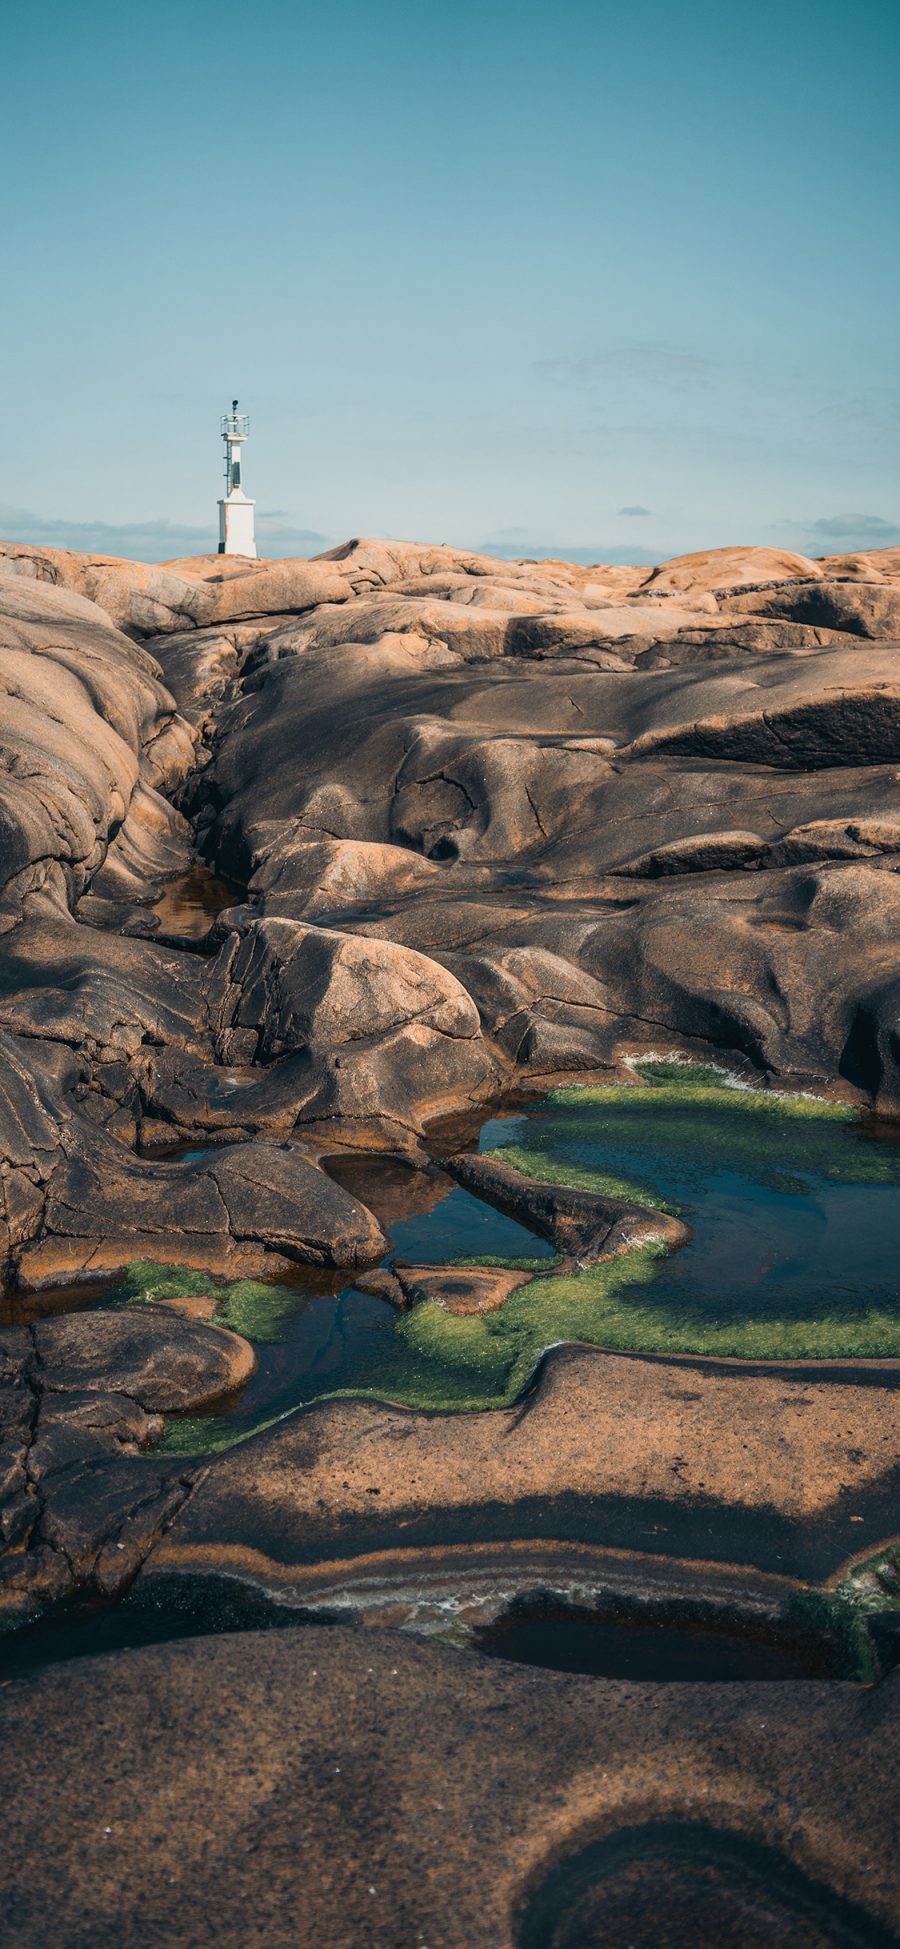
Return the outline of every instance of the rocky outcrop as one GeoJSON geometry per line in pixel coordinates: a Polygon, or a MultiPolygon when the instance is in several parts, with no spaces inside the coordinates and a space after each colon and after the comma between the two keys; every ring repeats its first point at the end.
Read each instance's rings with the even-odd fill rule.
{"type": "Polygon", "coordinates": [[[532,1275],[525,1271],[512,1271],[494,1267],[446,1267],[409,1265],[395,1261],[392,1267],[363,1273],[356,1282],[361,1289],[384,1299],[400,1311],[406,1311],[414,1305],[434,1303],[453,1316],[461,1317],[499,1311],[510,1294],[529,1281],[532,1275]]]}
{"type": "Polygon", "coordinates": [[[477,1008],[460,983],[437,962],[393,943],[276,918],[253,921],[241,940],[231,934],[211,970],[208,988],[217,1057],[225,1063],[242,1060],[266,1065],[293,1056],[297,1118],[304,1123],[338,1119],[351,1123],[416,1125],[431,1077],[430,1106],[433,1114],[470,1096],[488,1096],[500,1078],[482,1038],[477,1008]]]}
{"type": "Polygon", "coordinates": [[[646,587],[655,592],[671,590],[694,592],[705,589],[720,595],[750,585],[754,592],[787,582],[819,580],[823,574],[820,564],[794,551],[756,547],[733,547],[696,552],[673,559],[652,570],[647,576],[646,587]]]}
{"type": "Polygon", "coordinates": [[[734,595],[726,605],[726,614],[746,614],[752,604],[754,614],[785,618],[804,625],[845,632],[852,637],[874,640],[900,637],[900,589],[892,582],[834,579],[825,576],[814,582],[785,582],[775,591],[767,590],[756,595],[734,595]]]}
{"type": "Polygon", "coordinates": [[[195,1323],[166,1307],[140,1306],[42,1320],[27,1329],[0,1329],[0,1570],[0,1614],[16,1614],[79,1589],[109,1596],[126,1587],[203,1472],[200,1467],[133,1459],[162,1432],[164,1414],[208,1405],[242,1386],[253,1371],[256,1358],[247,1343],[223,1327],[195,1323]]]}
{"type": "Polygon", "coordinates": [[[271,1271],[289,1263],[357,1265],[374,1262],[384,1250],[383,1234],[370,1213],[321,1171],[298,1145],[263,1141],[204,1151],[183,1162],[137,1156],[124,1140],[135,1128],[100,1089],[128,1091],[128,1065],[121,1059],[97,1065],[102,1080],[95,1089],[86,1082],[87,1065],[48,1042],[0,1036],[0,1138],[3,1150],[1,1178],[5,1279],[34,1286],[91,1278],[120,1269],[139,1257],[189,1265],[230,1276],[271,1271]]]}
{"type": "Polygon", "coordinates": [[[167,821],[156,791],[178,782],[191,758],[192,741],[153,659],[113,627],[110,618],[93,604],[42,582],[11,575],[0,566],[0,688],[4,703],[0,747],[3,787],[0,802],[0,912],[10,924],[26,898],[49,884],[71,906],[104,862],[111,836],[124,825],[139,785],[163,824],[167,821]]]}
{"type": "Polygon", "coordinates": [[[566,1345],[546,1354],[537,1385],[514,1407],[477,1415],[413,1412],[362,1400],[321,1402],[222,1455],[154,1557],[154,1571],[209,1572],[223,1569],[301,1602],[311,1582],[321,1588],[352,1557],[361,1577],[384,1550],[476,1545],[532,1535],[690,1560],[749,1565],[799,1584],[832,1577],[849,1557],[867,1555],[894,1526],[900,1409],[896,1362],[857,1362],[830,1370],[797,1363],[760,1365],[622,1354],[566,1345]]]}
{"type": "Polygon", "coordinates": [[[358,1207],[339,1206],[313,1161],[324,1139],[414,1151],[430,1118],[487,1102],[512,1083],[607,1067],[637,1046],[714,1047],[770,1076],[840,1088],[889,1112],[900,1106],[895,950],[900,842],[900,703],[893,645],[900,585],[894,552],[817,563],[776,550],[719,550],[645,570],[499,561],[448,548],[357,540],[315,562],[184,561],[156,568],[5,543],[0,551],[0,655],[8,697],[2,778],[5,953],[0,998],[7,1067],[6,1264],[17,1278],[71,1277],[148,1249],[221,1268],[289,1257],[351,1264],[378,1255],[379,1229],[358,1207]],[[234,900],[193,935],[152,914],[164,887],[197,865],[197,849],[235,887],[234,900]],[[144,1152],[167,1142],[229,1146],[228,1158],[162,1162],[144,1152]]]}
{"type": "MultiPolygon", "coordinates": [[[[514,1599],[528,1551],[532,1594],[593,1588],[601,1557],[719,1618],[742,1601],[751,1625],[837,1599],[821,1585],[871,1557],[895,1527],[898,1381],[891,1362],[806,1366],[651,1357],[567,1344],[528,1356],[516,1405],[476,1416],[333,1399],[285,1418],[205,1465],[154,1447],[169,1415],[225,1407],[253,1377],[254,1352],[215,1320],[215,1292],[114,1309],[84,1285],[141,1258],[232,1277],[341,1266],[406,1315],[395,1327],[470,1348],[539,1302],[539,1271],[509,1267],[383,1263],[386,1224],[442,1195],[423,1146],[430,1121],[454,1113],[434,1145],[453,1180],[551,1242],[557,1279],[650,1241],[679,1245],[688,1228],[659,1211],[518,1174],[496,1156],[462,1152],[490,1102],[514,1087],[620,1066],[640,1049],[718,1051],[749,1075],[838,1090],[854,1101],[900,1114],[900,687],[900,550],[813,562],[784,550],[722,549],[646,569],[494,560],[454,548],[355,540],[316,561],[183,561],[152,567],[13,544],[0,546],[0,930],[0,1266],[13,1325],[0,1329],[0,1604],[14,1620],[57,1598],[115,1598],[137,1577],[163,1624],[207,1577],[233,1603],[455,1631],[514,1599]],[[200,882],[198,925],[178,920],[185,878],[200,882]]],[[[198,1941],[394,1941],[532,1945],[610,1935],[610,1912],[641,1943],[764,1914],[763,1940],[886,1940],[897,1900],[881,1758],[891,1694],[813,1687],[632,1687],[526,1675],[370,1631],[349,1641],[332,1630],[139,1653],[0,1689],[9,1871],[2,1910],[11,1942],[169,1940],[174,1881],[198,1941]],[[690,1848],[668,1831],[690,1805],[690,1848]]]]}
{"type": "MultiPolygon", "coordinates": [[[[660,1241],[673,1250],[691,1237],[690,1227],[665,1212],[594,1192],[588,1192],[526,1176],[495,1156],[460,1154],[443,1159],[443,1170],[467,1191],[515,1219],[554,1247],[560,1261],[551,1261],[554,1271],[570,1272],[614,1258],[639,1244],[660,1241]]],[[[535,1276],[531,1271],[472,1265],[458,1267],[414,1265],[395,1259],[391,1266],[362,1274],[356,1282],[364,1290],[378,1295],[402,1311],[432,1301],[458,1317],[499,1310],[510,1294],[535,1276]]]]}

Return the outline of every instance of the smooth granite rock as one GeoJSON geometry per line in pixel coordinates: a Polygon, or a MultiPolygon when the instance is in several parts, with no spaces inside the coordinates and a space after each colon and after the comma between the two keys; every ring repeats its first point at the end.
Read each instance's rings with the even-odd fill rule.
{"type": "Polygon", "coordinates": [[[475,1416],[335,1399],[293,1414],[209,1461],[153,1451],[168,1416],[233,1401],[256,1364],[248,1343],[215,1323],[209,1291],[150,1306],[76,1310],[84,1283],[143,1258],[230,1277],[347,1266],[370,1291],[464,1342],[535,1299],[528,1270],[378,1264],[388,1224],[439,1196],[429,1147],[459,1184],[523,1222],[575,1264],[687,1235],[678,1219],[519,1174],[463,1149],[492,1105],[564,1077],[632,1077],[622,1060],[648,1050],[722,1056],[746,1078],[823,1091],[890,1116],[900,1112],[900,550],[812,560],[780,549],[715,549],[648,569],[496,560],[454,548],[357,539],[315,561],[193,559],[156,566],[0,543],[0,1275],[15,1325],[0,1328],[0,1606],[14,1622],[62,1599],[98,1607],[129,1591],[165,1592],[226,1589],[263,1609],[357,1618],[373,1629],[256,1633],[84,1661],[0,1686],[0,1779],[5,1793],[0,1935],[12,1945],[340,1945],[340,1949],[666,1949],[888,1945],[898,1939],[896,1796],[890,1776],[897,1684],[621,1685],[511,1667],[393,1636],[390,1622],[469,1636],[519,1594],[633,1586],[765,1625],[799,1604],[807,1617],[895,1534],[900,1391],[891,1361],[777,1365],[551,1348],[515,1406],[475,1416]]]}
{"type": "Polygon", "coordinates": [[[51,1940],[75,1949],[297,1949],[573,1949],[601,1943],[613,1949],[888,1949],[895,1941],[900,1892],[896,1823],[882,1786],[897,1734],[897,1680],[873,1692],[842,1684],[634,1685],[530,1670],[373,1631],[310,1628],[212,1638],[62,1665],[0,1691],[0,1762],[5,1834],[0,1892],[8,1949],[38,1949],[51,1940]]]}

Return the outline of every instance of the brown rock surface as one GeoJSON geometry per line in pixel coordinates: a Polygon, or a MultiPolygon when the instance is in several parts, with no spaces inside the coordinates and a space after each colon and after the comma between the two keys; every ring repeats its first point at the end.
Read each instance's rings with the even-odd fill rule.
{"type": "Polygon", "coordinates": [[[664,1212],[599,1194],[527,1177],[496,1157],[458,1155],[445,1160],[444,1169],[468,1190],[513,1217],[522,1220],[561,1253],[584,1264],[612,1258],[636,1244],[660,1238],[672,1249],[690,1238],[690,1227],[664,1212]]]}
{"type": "Polygon", "coordinates": [[[762,547],[732,547],[697,552],[673,559],[651,572],[647,579],[649,589],[686,591],[705,590],[721,592],[748,584],[756,588],[775,583],[818,578],[822,573],[819,564],[796,552],[762,547]]]}
{"type": "Polygon", "coordinates": [[[202,1474],[202,1465],[134,1460],[163,1431],[163,1414],[206,1406],[240,1389],[255,1368],[255,1354],[246,1341],[223,1327],[192,1321],[167,1307],[147,1306],[85,1312],[38,1322],[27,1329],[0,1329],[0,1537],[7,1550],[0,1554],[0,1612],[16,1614],[80,1588],[110,1596],[125,1587],[202,1474]]]}
{"type": "MultiPolygon", "coordinates": [[[[142,1257],[234,1275],[272,1271],[288,1262],[355,1265],[375,1262],[384,1250],[384,1236],[370,1212],[328,1178],[296,1144],[259,1142],[200,1152],[185,1162],[138,1157],[117,1137],[114,1105],[85,1085],[83,1069],[54,1044],[0,1036],[0,1131],[4,1155],[3,1184],[7,1231],[5,1259],[7,1277],[34,1287],[115,1271],[142,1257]]],[[[109,1060],[94,1069],[109,1090],[129,1085],[127,1060],[109,1060]]],[[[92,1022],[96,1033],[101,1003],[108,997],[117,1033],[128,1031],[112,988],[97,997],[92,1022]]]]}
{"type": "Polygon", "coordinates": [[[361,1275],[357,1283],[364,1290],[385,1298],[401,1310],[427,1302],[436,1303],[449,1313],[460,1317],[499,1310],[508,1296],[532,1278],[528,1271],[510,1271],[494,1267],[444,1267],[395,1263],[393,1267],[361,1275]]]}
{"type": "Polygon", "coordinates": [[[642,573],[506,562],[414,544],[354,542],[317,563],[180,563],[157,568],[4,544],[0,587],[6,679],[4,961],[0,977],[6,1273],[40,1282],[116,1265],[140,1252],[231,1270],[285,1257],[358,1264],[379,1256],[379,1229],[316,1171],[296,1136],[415,1148],[428,1118],[485,1103],[513,1081],[606,1067],[630,1044],[718,1048],[773,1076],[841,1088],[890,1112],[900,1102],[897,974],[900,700],[891,640],[899,581],[893,552],[824,567],[767,551],[717,551],[642,573]],[[136,937],[150,902],[199,840],[218,868],[250,884],[246,900],[221,913],[200,951],[136,937]],[[230,1142],[217,1161],[159,1162],[134,1150],[167,1139],[230,1142]],[[150,637],[186,713],[181,715],[140,632],[150,637]]]}
{"type": "Polygon", "coordinates": [[[0,1890],[9,1949],[33,1949],[49,1940],[99,1949],[182,1943],[226,1949],[287,1949],[300,1942],[322,1949],[548,1949],[599,1940],[615,1949],[733,1943],[743,1949],[824,1949],[825,1944],[889,1949],[898,1911],[896,1828],[881,1791],[885,1758],[897,1735],[897,1681],[871,1694],[846,1685],[630,1685],[526,1670],[406,1641],[391,1632],[352,1633],[331,1628],[244,1634],[84,1661],[0,1691],[0,1763],[6,1834],[0,1890]],[[595,1932],[584,1934],[584,1901],[595,1932]]]}
{"type": "Polygon", "coordinates": [[[102,1391],[112,1383],[147,1412],[165,1413],[199,1407],[243,1385],[253,1371],[257,1360],[249,1343],[223,1327],[196,1326],[152,1305],[131,1305],[108,1311],[92,1311],[37,1322],[31,1330],[39,1390],[55,1394],[102,1391]]]}
{"type": "MultiPolygon", "coordinates": [[[[356,541],[317,562],[180,562],[157,568],[6,543],[0,551],[0,607],[8,665],[5,956],[0,1025],[15,1036],[16,1091],[77,1132],[88,1182],[112,1168],[92,1129],[121,1145],[210,1136],[247,1142],[332,1131],[339,1140],[415,1145],[428,1118],[488,1101],[512,1081],[608,1066],[622,1049],[666,1036],[726,1050],[766,1073],[843,1088],[890,1111],[900,1099],[893,943],[900,839],[900,703],[890,637],[898,630],[895,551],[823,565],[770,550],[719,550],[646,571],[498,562],[453,549],[356,541]],[[196,944],[176,932],[153,944],[150,906],[167,880],[189,868],[198,839],[217,869],[250,887],[196,944]]],[[[38,1242],[51,1154],[22,1150],[8,1221],[13,1262],[38,1242]]],[[[189,1169],[176,1225],[188,1236],[207,1231],[189,1169]]],[[[125,1176],[153,1204],[155,1166],[133,1157],[125,1176]]]]}
{"type": "Polygon", "coordinates": [[[816,1368],[651,1358],[564,1346],[546,1355],[538,1386],[519,1407],[475,1416],[415,1413],[360,1401],[322,1402],[223,1455],[153,1560],[156,1568],[225,1569],[275,1589],[289,1589],[307,1566],[360,1558],[391,1548],[536,1535],[563,1537],[684,1557],[750,1564],[796,1579],[829,1577],[850,1555],[863,1552],[895,1528],[900,1406],[896,1362],[872,1362],[816,1374],[816,1368]]]}

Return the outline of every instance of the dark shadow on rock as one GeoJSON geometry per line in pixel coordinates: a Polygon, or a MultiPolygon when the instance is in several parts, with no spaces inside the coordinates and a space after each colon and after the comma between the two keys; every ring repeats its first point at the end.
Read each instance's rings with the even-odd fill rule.
{"type": "Polygon", "coordinates": [[[517,1936],[518,1949],[620,1949],[767,1949],[891,1949],[898,1939],[855,1904],[841,1900],[827,1883],[811,1880],[782,1854],[765,1845],[698,1819],[694,1821],[654,1821],[618,1830],[557,1864],[528,1903],[517,1936]]]}

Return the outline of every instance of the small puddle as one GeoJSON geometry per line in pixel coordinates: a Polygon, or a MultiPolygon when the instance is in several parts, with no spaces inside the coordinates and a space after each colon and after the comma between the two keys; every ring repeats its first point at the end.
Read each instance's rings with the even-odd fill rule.
{"type": "MultiPolygon", "coordinates": [[[[0,1678],[3,1682],[32,1675],[51,1664],[203,1636],[301,1625],[308,1620],[303,1612],[275,1604],[263,1594],[233,1579],[211,1575],[197,1578],[139,1579],[133,1588],[115,1601],[73,1599],[46,1610],[42,1615],[13,1627],[0,1628],[0,1678]]],[[[332,1621],[318,1615],[313,1621],[320,1624],[332,1621]]]]}
{"type": "MultiPolygon", "coordinates": [[[[491,1658],[562,1672],[630,1682],[764,1682],[847,1679],[859,1681],[859,1668],[846,1646],[824,1634],[791,1635],[785,1626],[769,1632],[685,1621],[641,1613],[624,1617],[549,1601],[520,1599],[507,1614],[471,1634],[468,1648],[491,1658]]],[[[127,1592],[115,1600],[74,1598],[48,1608],[37,1618],[0,1630],[0,1679],[24,1677],[48,1664],[213,1634],[349,1622],[344,1610],[286,1605],[238,1578],[212,1572],[201,1575],[142,1574],[127,1592]]]]}
{"type": "Polygon", "coordinates": [[[693,1229],[689,1244],[659,1260],[645,1284],[629,1296],[633,1336],[620,1306],[608,1311],[604,1344],[649,1350],[767,1359],[877,1358],[900,1355],[900,1278],[896,1250],[900,1203],[899,1127],[879,1125],[840,1104],[737,1087],[719,1072],[650,1061],[636,1066],[647,1087],[557,1090],[527,1121],[523,1139],[513,1140],[512,1158],[520,1168],[660,1206],[684,1218],[693,1229]]]}
{"type": "Polygon", "coordinates": [[[580,1272],[555,1272],[547,1244],[453,1183],[444,1173],[416,1171],[390,1159],[348,1154],[326,1162],[333,1177],[374,1211],[391,1235],[391,1258],[427,1264],[525,1260],[543,1276],[513,1292],[498,1312],[462,1317],[429,1302],[401,1315],[339,1274],[313,1281],[299,1269],[293,1284],[238,1289],[224,1316],[257,1342],[261,1365],[229,1417],[172,1423],[166,1440],[174,1448],[219,1446],[321,1394],[349,1392],[432,1409],[494,1408],[519,1397],[545,1347],[567,1339],[627,1350],[765,1360],[858,1360],[900,1356],[900,1288],[896,1252],[900,1147],[842,1105],[737,1088],[720,1072],[658,1062],[639,1065],[642,1087],[583,1087],[558,1091],[535,1108],[486,1120],[478,1138],[481,1151],[504,1149],[519,1170],[678,1212],[693,1226],[692,1241],[673,1255],[652,1244],[580,1272]]]}
{"type": "MultiPolygon", "coordinates": [[[[348,1273],[301,1266],[274,1279],[231,1282],[222,1320],[255,1341],[258,1369],[226,1411],[171,1419],[167,1445],[183,1453],[223,1446],[322,1394],[402,1386],[409,1366],[396,1333],[398,1314],[380,1297],[359,1291],[348,1273]]],[[[554,1261],[551,1245],[471,1194],[438,1168],[429,1172],[370,1154],[339,1154],[324,1161],[330,1177],[371,1209],[390,1239],[384,1266],[396,1260],[439,1266],[458,1259],[554,1261]]],[[[0,1299],[0,1325],[22,1325],[50,1316],[125,1301],[218,1290],[223,1281],[190,1270],[142,1266],[120,1280],[27,1291],[8,1290],[0,1299]]],[[[194,1162],[215,1152],[214,1148],[180,1145],[166,1151],[168,1161],[194,1162]]],[[[497,1132],[518,1128],[519,1120],[497,1117],[490,1126],[497,1132]]]]}
{"type": "MultiPolygon", "coordinates": [[[[179,1453],[223,1446],[323,1395],[338,1393],[375,1394],[382,1398],[403,1400],[412,1367],[406,1339],[414,1315],[400,1315],[381,1297],[359,1290],[348,1273],[300,1268],[271,1282],[245,1280],[231,1286],[222,1321],[247,1334],[256,1344],[258,1368],[228,1412],[171,1420],[166,1445],[179,1453]]],[[[523,1259],[537,1264],[554,1262],[553,1249],[520,1224],[479,1200],[439,1170],[427,1172],[373,1156],[327,1158],[328,1174],[369,1207],[389,1237],[389,1250],[382,1263],[387,1268],[395,1261],[433,1266],[460,1260],[523,1259]]],[[[471,1394],[472,1374],[446,1375],[441,1367],[441,1382],[450,1387],[450,1403],[464,1405],[471,1394]]],[[[192,1273],[180,1290],[213,1290],[214,1283],[192,1273]]],[[[173,1275],[166,1271],[160,1287],[174,1292],[173,1275]]]]}
{"type": "Polygon", "coordinates": [[[511,1613],[475,1634],[474,1647],[490,1657],[552,1670],[640,1682],[764,1682],[835,1677],[833,1662],[822,1646],[787,1644],[771,1637],[712,1626],[675,1624],[652,1617],[610,1618],[585,1609],[544,1606],[511,1613]]]}
{"type": "Polygon", "coordinates": [[[456,1259],[516,1258],[553,1259],[553,1248],[520,1223],[479,1200],[440,1170],[428,1174],[387,1158],[334,1156],[323,1161],[329,1176],[372,1211],[384,1229],[389,1231],[392,1248],[386,1263],[395,1258],[409,1263],[440,1264],[456,1259]]]}
{"type": "Polygon", "coordinates": [[[184,874],[166,883],[158,900],[153,903],[151,910],[159,923],[157,933],[199,940],[207,934],[213,920],[225,909],[239,903],[245,897],[240,889],[219,877],[204,863],[199,861],[184,874]]]}
{"type": "MultiPolygon", "coordinates": [[[[156,1453],[213,1454],[320,1396],[343,1393],[431,1408],[464,1410],[497,1406],[519,1397],[545,1347],[563,1339],[662,1352],[799,1360],[900,1357],[900,1283],[896,1251],[900,1149],[895,1125],[883,1128],[835,1105],[735,1088],[720,1073],[656,1062],[639,1065],[643,1087],[567,1088],[524,1111],[489,1118],[477,1132],[445,1131],[434,1147],[441,1154],[476,1140],[483,1151],[506,1148],[520,1170],[679,1211],[695,1229],[692,1242],[673,1255],[643,1246],[604,1266],[559,1275],[549,1245],[454,1182],[438,1164],[426,1171],[388,1156],[345,1152],[325,1160],[329,1175],[373,1211],[390,1237],[387,1258],[428,1265],[524,1259],[545,1276],[516,1290],[497,1313],[459,1317],[430,1302],[401,1313],[342,1273],[299,1267],[289,1276],[229,1283],[175,1267],[135,1266],[122,1281],[6,1295],[0,1302],[0,1324],[17,1324],[87,1307],[222,1290],[221,1320],[255,1342],[258,1370],[227,1409],[172,1419],[156,1453]]],[[[474,1636],[475,1648],[496,1659],[613,1679],[702,1682],[778,1681],[838,1675],[821,1644],[657,1616],[617,1616],[545,1604],[512,1611],[474,1636]]],[[[45,1661],[210,1630],[302,1623],[303,1614],[203,1579],[203,1590],[184,1585],[174,1602],[137,1591],[113,1609],[80,1607],[0,1641],[0,1664],[16,1673],[45,1661]]],[[[205,1154],[196,1144],[179,1149],[184,1160],[205,1154]]]]}

